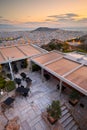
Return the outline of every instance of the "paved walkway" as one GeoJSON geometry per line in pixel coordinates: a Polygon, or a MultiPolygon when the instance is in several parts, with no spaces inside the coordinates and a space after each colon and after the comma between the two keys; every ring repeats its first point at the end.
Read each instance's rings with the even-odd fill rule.
{"type": "Polygon", "coordinates": [[[9,119],[11,119],[16,116],[19,116],[20,120],[21,128],[20,130],[49,130],[49,128],[41,117],[41,112],[45,110],[48,105],[52,102],[52,100],[58,99],[59,98],[58,93],[56,90],[57,81],[53,79],[49,80],[51,81],[46,81],[43,83],[42,83],[40,74],[36,73],[30,73],[29,76],[32,79],[31,92],[27,98],[21,97],[16,97],[16,99],[14,103],[14,107],[12,110],[12,108],[6,111],[6,114],[9,119]]]}
{"type": "MultiPolygon", "coordinates": [[[[56,86],[58,82],[57,80],[52,78],[48,81],[46,81],[42,83],[41,76],[39,73],[33,72],[35,73],[27,73],[32,80],[31,91],[31,92],[27,98],[23,97],[16,97],[14,104],[14,108],[11,108],[5,112],[5,113],[9,119],[11,119],[15,117],[15,116],[19,116],[20,120],[20,124],[21,126],[20,130],[50,130],[50,128],[48,126],[41,117],[41,112],[43,112],[52,101],[53,100],[61,100],[62,103],[65,102],[67,103],[68,96],[66,94],[62,94],[61,99],[60,99],[58,90],[56,90],[56,86]]],[[[85,130],[87,129],[83,129],[81,130],[85,130]]],[[[71,106],[70,108],[72,108],[71,106]]]]}

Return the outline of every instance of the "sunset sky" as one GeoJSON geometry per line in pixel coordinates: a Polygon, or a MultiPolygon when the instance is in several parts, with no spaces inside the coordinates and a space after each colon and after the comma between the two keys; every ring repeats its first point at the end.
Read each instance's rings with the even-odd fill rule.
{"type": "Polygon", "coordinates": [[[9,28],[16,27],[34,28],[42,26],[55,27],[87,27],[87,0],[0,0],[0,27],[4,28],[9,27],[9,28]]]}

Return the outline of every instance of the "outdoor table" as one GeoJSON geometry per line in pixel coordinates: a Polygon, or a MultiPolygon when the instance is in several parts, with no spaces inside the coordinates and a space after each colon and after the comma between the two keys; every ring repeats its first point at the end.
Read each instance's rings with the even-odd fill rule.
{"type": "Polygon", "coordinates": [[[15,100],[11,97],[8,97],[5,101],[3,101],[1,105],[2,111],[5,111],[7,107],[8,108],[12,107],[12,105],[14,101],[15,100]]]}
{"type": "Polygon", "coordinates": [[[16,89],[16,92],[22,95],[26,93],[27,95],[29,91],[29,88],[19,87],[16,89]]]}
{"type": "Polygon", "coordinates": [[[26,82],[28,83],[33,81],[28,77],[26,77],[26,82]]]}
{"type": "Polygon", "coordinates": [[[2,102],[7,106],[9,106],[13,103],[14,99],[12,97],[8,97],[5,101],[2,102]]]}

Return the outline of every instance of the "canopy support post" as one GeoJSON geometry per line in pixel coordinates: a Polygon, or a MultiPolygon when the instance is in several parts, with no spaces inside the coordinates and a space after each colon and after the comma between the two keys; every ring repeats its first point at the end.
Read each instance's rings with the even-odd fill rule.
{"type": "Polygon", "coordinates": [[[14,76],[11,64],[11,60],[9,58],[9,63],[8,61],[10,70],[12,80],[14,80],[14,76]]]}

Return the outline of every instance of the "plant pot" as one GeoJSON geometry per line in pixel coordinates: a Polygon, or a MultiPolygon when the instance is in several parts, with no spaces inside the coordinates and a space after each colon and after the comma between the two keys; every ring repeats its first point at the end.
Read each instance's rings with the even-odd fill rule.
{"type": "Polygon", "coordinates": [[[69,99],[69,103],[74,106],[78,103],[78,99],[69,99]]]}
{"type": "Polygon", "coordinates": [[[53,125],[55,123],[57,122],[55,121],[59,120],[52,117],[53,116],[48,115],[47,118],[49,122],[53,125]]]}

